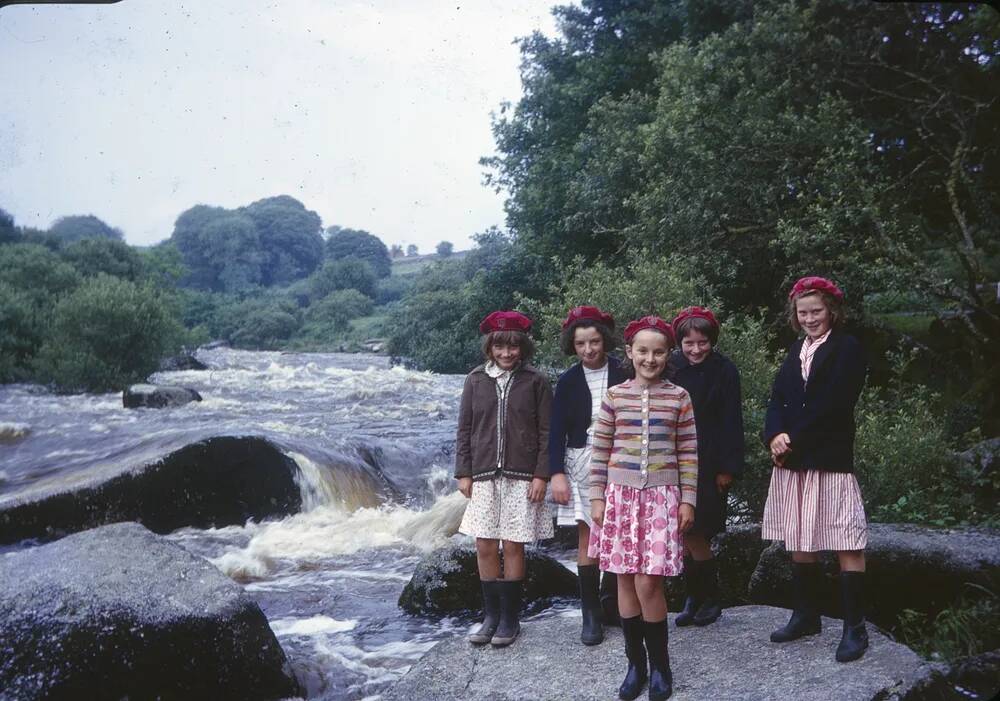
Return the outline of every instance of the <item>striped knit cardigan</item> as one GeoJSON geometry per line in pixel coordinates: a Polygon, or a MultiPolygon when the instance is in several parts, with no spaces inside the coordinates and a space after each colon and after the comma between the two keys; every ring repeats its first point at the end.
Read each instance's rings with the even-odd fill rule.
{"type": "Polygon", "coordinates": [[[686,390],[666,381],[645,387],[632,380],[608,389],[594,426],[593,449],[590,465],[590,500],[604,500],[607,483],[643,488],[657,486],[680,486],[682,502],[695,506],[697,498],[698,452],[696,428],[692,402],[686,390]]]}

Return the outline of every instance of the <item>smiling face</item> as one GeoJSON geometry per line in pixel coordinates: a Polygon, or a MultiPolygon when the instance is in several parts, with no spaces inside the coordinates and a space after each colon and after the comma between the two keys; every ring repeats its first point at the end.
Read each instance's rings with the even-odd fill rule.
{"type": "Polygon", "coordinates": [[[668,339],[664,334],[652,329],[644,329],[634,336],[630,345],[626,346],[626,353],[635,369],[636,379],[640,384],[651,384],[659,381],[662,373],[666,366],[668,354],[670,349],[668,339]]]}
{"type": "Polygon", "coordinates": [[[810,294],[799,298],[795,300],[796,319],[799,325],[805,332],[809,338],[814,340],[824,335],[831,327],[833,319],[829,308],[820,294],[810,294]]]}
{"type": "Polygon", "coordinates": [[[517,365],[521,358],[521,347],[517,344],[510,344],[499,341],[494,343],[490,347],[490,355],[498,367],[505,371],[513,369],[517,365]]]}
{"type": "Polygon", "coordinates": [[[603,367],[606,361],[606,353],[603,336],[596,327],[577,327],[573,333],[573,346],[575,353],[583,364],[585,368],[594,370],[603,367]]]}
{"type": "Polygon", "coordinates": [[[686,359],[693,365],[701,364],[712,352],[712,341],[705,335],[696,329],[690,329],[681,340],[681,350],[686,359]]]}

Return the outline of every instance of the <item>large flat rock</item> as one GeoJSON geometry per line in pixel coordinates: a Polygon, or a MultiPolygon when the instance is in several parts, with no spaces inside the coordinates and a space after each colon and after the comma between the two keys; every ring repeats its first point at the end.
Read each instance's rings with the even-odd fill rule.
{"type": "MultiPolygon", "coordinates": [[[[883,697],[915,673],[922,663],[918,655],[870,626],[871,646],[863,659],[852,664],[839,664],[833,659],[841,630],[841,620],[825,619],[823,634],[783,645],[769,643],[768,634],[787,621],[789,611],[765,606],[744,606],[727,609],[716,624],[703,628],[675,628],[670,615],[670,646],[676,701],[712,700],[753,701],[856,701],[883,697]]],[[[603,645],[586,648],[579,643],[579,618],[560,617],[524,624],[520,639],[507,649],[475,648],[460,637],[441,643],[425,656],[395,687],[383,696],[385,701],[422,700],[526,701],[548,699],[601,700],[614,699],[625,668],[622,631],[610,627],[603,645]]]]}
{"type": "Polygon", "coordinates": [[[74,534],[55,543],[0,555],[0,701],[30,701],[45,699],[278,699],[296,695],[300,691],[285,656],[259,607],[234,583],[206,561],[130,522],[74,534]]]}

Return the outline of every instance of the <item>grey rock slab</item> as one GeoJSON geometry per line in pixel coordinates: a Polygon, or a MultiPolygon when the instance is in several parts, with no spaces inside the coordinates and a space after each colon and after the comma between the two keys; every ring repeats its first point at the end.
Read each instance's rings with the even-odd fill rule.
{"type": "Polygon", "coordinates": [[[132,523],[121,523],[76,534],[55,543],[0,555],[0,700],[162,698],[275,699],[297,695],[300,691],[284,654],[259,607],[243,593],[241,588],[204,560],[132,523]]]}
{"type": "MultiPolygon", "coordinates": [[[[833,656],[841,635],[841,620],[824,619],[823,634],[786,644],[770,643],[768,633],[788,621],[788,610],[760,606],[744,606],[727,609],[717,623],[703,628],[676,628],[670,614],[670,650],[676,701],[710,700],[715,701],[841,701],[870,700],[898,687],[922,665],[918,655],[869,625],[870,647],[863,659],[849,664],[837,663],[833,656]]],[[[417,663],[384,697],[384,701],[420,700],[533,701],[561,699],[604,701],[615,698],[626,667],[621,629],[607,628],[604,644],[588,648],[579,643],[580,618],[566,616],[524,623],[520,637],[510,648],[473,647],[463,637],[442,642],[417,663]]]]}
{"type": "Polygon", "coordinates": [[[193,389],[177,386],[142,384],[135,384],[123,391],[122,399],[124,408],[155,408],[176,407],[195,401],[202,401],[201,395],[193,389]]]}

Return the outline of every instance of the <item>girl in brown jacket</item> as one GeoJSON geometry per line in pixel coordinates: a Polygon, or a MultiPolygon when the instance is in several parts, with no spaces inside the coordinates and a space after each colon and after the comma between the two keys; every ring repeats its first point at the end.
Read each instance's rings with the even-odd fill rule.
{"type": "Polygon", "coordinates": [[[524,543],[553,537],[552,517],[544,500],[549,473],[547,448],[552,391],[544,375],[526,364],[534,348],[528,333],[532,321],[518,312],[492,312],[480,325],[486,362],[472,371],[466,378],[461,401],[456,442],[456,477],[460,491],[469,501],[459,531],[476,538],[478,567],[484,600],[484,622],[467,637],[474,644],[492,643],[496,648],[511,644],[519,633],[519,615],[525,567],[524,543]],[[503,571],[501,576],[498,547],[503,544],[503,571]]]}

